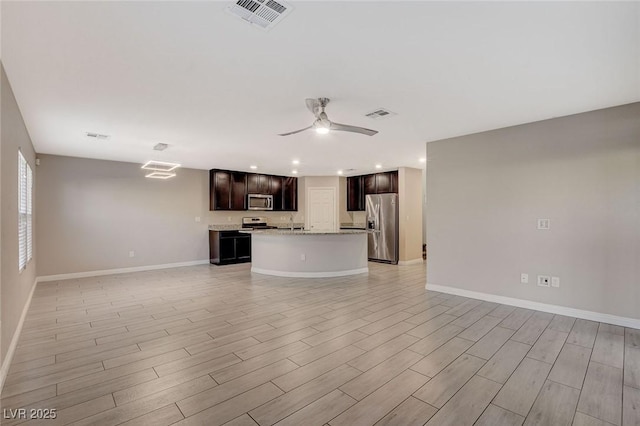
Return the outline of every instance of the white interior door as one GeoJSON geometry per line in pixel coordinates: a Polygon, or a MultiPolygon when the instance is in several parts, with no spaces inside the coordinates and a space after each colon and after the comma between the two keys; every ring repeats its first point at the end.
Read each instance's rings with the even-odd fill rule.
{"type": "Polygon", "coordinates": [[[308,219],[309,229],[312,231],[333,231],[337,229],[336,206],[335,188],[309,188],[307,195],[308,219]]]}

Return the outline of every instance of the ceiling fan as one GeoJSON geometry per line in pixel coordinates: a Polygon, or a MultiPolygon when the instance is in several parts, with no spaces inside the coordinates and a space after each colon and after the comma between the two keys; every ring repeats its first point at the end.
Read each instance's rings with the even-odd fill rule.
{"type": "Polygon", "coordinates": [[[298,133],[310,129],[315,129],[317,133],[324,134],[328,133],[333,130],[357,133],[372,136],[378,133],[377,131],[361,127],[337,123],[329,120],[325,110],[326,105],[330,102],[330,98],[323,98],[313,99],[309,98],[305,100],[307,108],[315,115],[316,119],[311,125],[302,129],[282,134],[279,136],[286,136],[298,133]]]}

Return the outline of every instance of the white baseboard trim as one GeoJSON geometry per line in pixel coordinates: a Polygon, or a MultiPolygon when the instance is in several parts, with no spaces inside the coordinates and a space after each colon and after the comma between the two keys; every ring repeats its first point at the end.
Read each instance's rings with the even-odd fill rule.
{"type": "Polygon", "coordinates": [[[421,263],[426,262],[421,258],[417,258],[415,259],[403,261],[398,261],[398,265],[401,266],[419,264],[423,264],[421,263]]]}
{"type": "Polygon", "coordinates": [[[637,319],[590,311],[526,300],[467,290],[446,286],[438,285],[427,283],[424,288],[427,290],[450,294],[508,305],[562,315],[626,327],[640,329],[640,319],[637,319]]]}
{"type": "Polygon", "coordinates": [[[41,276],[37,278],[37,282],[44,282],[80,278],[126,273],[164,269],[191,266],[200,265],[209,263],[209,259],[201,260],[163,264],[132,267],[101,270],[71,273],[53,275],[41,276]]]}
{"type": "Polygon", "coordinates": [[[9,346],[8,350],[0,368],[0,392],[2,391],[12,360],[14,356],[24,323],[28,311],[31,303],[32,299],[38,280],[36,277],[33,284],[20,317],[19,321],[9,346]]]}
{"type": "Polygon", "coordinates": [[[280,271],[252,267],[250,272],[255,273],[283,277],[310,278],[316,278],[337,277],[368,273],[368,267],[350,270],[321,272],[302,272],[280,271]]]}

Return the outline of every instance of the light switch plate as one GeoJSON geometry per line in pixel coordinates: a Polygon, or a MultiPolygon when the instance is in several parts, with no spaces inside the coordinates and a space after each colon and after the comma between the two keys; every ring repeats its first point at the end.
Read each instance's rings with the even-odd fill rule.
{"type": "Polygon", "coordinates": [[[551,286],[555,288],[559,288],[560,286],[560,278],[558,277],[552,277],[551,280],[551,286]]]}
{"type": "Polygon", "coordinates": [[[524,273],[522,273],[521,276],[521,283],[525,284],[529,282],[529,278],[528,274],[524,273]]]}

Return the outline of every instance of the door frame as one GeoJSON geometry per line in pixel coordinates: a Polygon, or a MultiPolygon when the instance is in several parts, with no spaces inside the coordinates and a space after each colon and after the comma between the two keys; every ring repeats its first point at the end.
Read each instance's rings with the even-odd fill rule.
{"type": "Polygon", "coordinates": [[[315,190],[331,190],[333,199],[333,213],[334,231],[339,230],[338,215],[338,204],[336,194],[336,187],[308,187],[306,191],[305,198],[305,230],[310,224],[310,206],[311,192],[315,190]]]}

